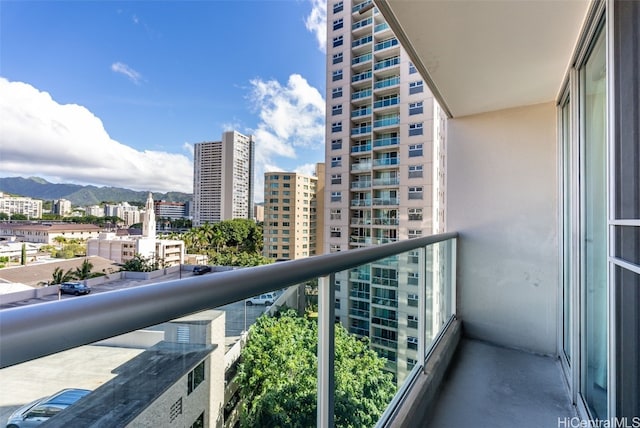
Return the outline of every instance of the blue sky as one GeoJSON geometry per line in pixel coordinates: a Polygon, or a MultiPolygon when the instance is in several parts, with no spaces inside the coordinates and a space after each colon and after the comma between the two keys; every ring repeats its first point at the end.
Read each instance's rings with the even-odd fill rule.
{"type": "Polygon", "coordinates": [[[321,0],[137,1],[0,1],[0,176],[40,176],[55,182],[104,185],[154,191],[192,191],[192,147],[195,142],[219,140],[224,131],[232,129],[256,136],[257,153],[256,172],[257,185],[256,200],[262,200],[262,175],[265,170],[295,170],[310,172],[313,163],[324,161],[324,120],[326,5],[321,0]]]}

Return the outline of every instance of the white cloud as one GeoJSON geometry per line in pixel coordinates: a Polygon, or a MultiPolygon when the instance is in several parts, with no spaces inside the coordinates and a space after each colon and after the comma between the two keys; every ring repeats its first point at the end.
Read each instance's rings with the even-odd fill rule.
{"type": "Polygon", "coordinates": [[[294,172],[311,176],[315,176],[316,164],[314,163],[309,163],[297,166],[294,170],[294,172]]]}
{"type": "Polygon", "coordinates": [[[55,182],[66,182],[121,187],[155,192],[178,191],[192,193],[192,160],[186,155],[151,150],[139,151],[111,139],[99,118],[83,106],[72,104],[58,104],[47,92],[42,92],[28,84],[0,78],[0,175],[39,176],[55,182]]]}
{"type": "Polygon", "coordinates": [[[326,30],[327,10],[327,0],[310,0],[312,5],[312,9],[309,15],[305,20],[305,27],[311,32],[315,34],[318,44],[319,49],[324,53],[326,53],[326,42],[327,34],[326,30]]]}
{"type": "Polygon", "coordinates": [[[111,71],[122,74],[129,78],[134,84],[139,84],[142,79],[142,77],[140,73],[130,67],[126,64],[120,62],[116,62],[111,65],[111,71]]]}
{"type": "Polygon", "coordinates": [[[252,87],[249,98],[260,119],[257,128],[251,131],[256,141],[255,178],[255,200],[261,200],[263,187],[264,171],[270,171],[283,170],[276,166],[276,159],[281,158],[296,159],[296,148],[318,148],[323,146],[325,129],[325,102],[320,92],[309,84],[303,77],[297,74],[292,74],[289,78],[287,84],[283,85],[275,80],[264,81],[258,78],[250,82],[252,87]]]}

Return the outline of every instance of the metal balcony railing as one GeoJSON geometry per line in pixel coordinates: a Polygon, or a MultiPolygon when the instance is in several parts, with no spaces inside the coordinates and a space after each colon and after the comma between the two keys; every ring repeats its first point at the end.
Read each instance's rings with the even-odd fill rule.
{"type": "MultiPolygon", "coordinates": [[[[335,316],[335,276],[357,269],[365,269],[371,263],[405,253],[419,253],[420,284],[417,288],[419,321],[419,335],[417,347],[418,361],[387,410],[378,422],[378,426],[384,426],[392,411],[404,397],[403,391],[424,366],[425,360],[440,333],[456,315],[456,251],[457,233],[447,233],[393,243],[260,266],[137,286],[85,296],[0,310],[0,368],[6,368],[39,358],[136,331],[232,303],[265,293],[318,279],[318,427],[329,427],[334,414],[333,403],[333,340],[335,316]],[[427,305],[426,295],[431,296],[427,305]]],[[[371,303],[394,306],[394,299],[373,297],[371,303]]],[[[396,355],[391,353],[388,359],[389,366],[394,366],[396,355]]],[[[381,278],[372,277],[373,283],[382,283],[381,278]]],[[[155,377],[161,378],[164,374],[156,372],[155,377]]],[[[393,348],[394,344],[388,341],[387,346],[393,348]]]]}

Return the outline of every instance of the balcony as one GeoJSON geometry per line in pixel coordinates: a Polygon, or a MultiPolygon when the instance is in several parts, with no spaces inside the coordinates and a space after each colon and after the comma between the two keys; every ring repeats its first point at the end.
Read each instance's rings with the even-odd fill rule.
{"type": "Polygon", "coordinates": [[[351,166],[351,171],[366,171],[370,170],[372,166],[372,162],[361,162],[357,163],[353,163],[351,166]]]}
{"type": "Polygon", "coordinates": [[[371,126],[359,126],[361,127],[354,128],[351,130],[351,134],[352,136],[359,135],[370,134],[372,130],[371,126]]]}
{"type": "MultiPolygon", "coordinates": [[[[66,367],[74,365],[86,368],[75,372],[74,385],[93,385],[87,399],[55,417],[62,424],[81,423],[88,426],[98,420],[117,426],[150,423],[156,416],[148,412],[159,397],[173,404],[171,385],[187,383],[187,374],[193,366],[213,368],[200,375],[208,390],[215,390],[218,378],[232,380],[234,372],[224,372],[224,367],[232,363],[220,363],[236,349],[235,345],[219,346],[226,341],[218,335],[229,328],[221,311],[212,309],[238,304],[245,309],[244,299],[275,289],[290,287],[267,311],[272,314],[280,305],[295,306],[300,284],[318,278],[320,291],[318,355],[320,359],[318,379],[326,379],[333,371],[321,362],[331,360],[332,325],[334,321],[333,288],[329,275],[347,272],[353,281],[372,281],[383,286],[398,287],[397,281],[390,278],[369,276],[369,264],[417,251],[424,257],[437,257],[442,273],[433,272],[427,276],[440,278],[425,295],[439,295],[442,299],[438,315],[428,322],[445,328],[454,316],[452,275],[443,274],[456,268],[452,265],[456,234],[450,234],[347,252],[330,254],[253,268],[248,268],[143,285],[126,289],[1,310],[0,380],[4,386],[21,378],[22,388],[36,398],[46,393],[45,384],[68,384],[68,371],[51,372],[52,363],[66,367]],[[111,414],[103,406],[105,401],[127,410],[111,414]],[[77,324],[82,326],[60,340],[60,331],[77,324]],[[44,369],[49,374],[44,378],[36,373],[44,369]],[[154,388],[143,386],[151,379],[154,388]],[[27,370],[34,375],[25,377],[27,370]]],[[[361,303],[349,310],[349,315],[368,321],[370,314],[369,291],[351,289],[361,303]]],[[[209,420],[224,419],[234,414],[231,397],[239,390],[232,386],[221,395],[227,402],[224,406],[206,405],[214,412],[225,408],[224,416],[208,415],[209,420]]],[[[318,399],[318,417],[323,419],[332,414],[331,406],[324,401],[332,393],[331,385],[321,383],[318,399]]],[[[428,327],[429,333],[419,342],[424,355],[436,336],[428,327]]],[[[376,316],[377,325],[390,326],[397,321],[376,316]]],[[[393,299],[376,298],[377,305],[397,306],[393,299]]],[[[233,328],[233,335],[243,336],[247,327],[246,323],[233,328]]],[[[392,353],[393,340],[374,338],[392,353]]],[[[388,361],[389,368],[397,370],[395,357],[388,361]]],[[[11,396],[0,393],[3,404],[11,396]]],[[[366,243],[369,237],[351,237],[366,243]]],[[[403,370],[402,379],[411,375],[403,370]]],[[[207,400],[215,400],[213,392],[207,400]]],[[[412,376],[419,375],[415,368],[412,376]]]]}
{"type": "Polygon", "coordinates": [[[369,180],[360,181],[362,180],[359,181],[352,181],[351,184],[351,189],[357,189],[370,188],[373,181],[369,180]]]}
{"type": "Polygon", "coordinates": [[[399,205],[399,198],[393,197],[374,197],[373,200],[373,205],[378,206],[395,206],[399,205]]]}
{"type": "Polygon", "coordinates": [[[385,166],[394,166],[399,164],[399,159],[396,157],[386,157],[382,158],[377,158],[373,160],[373,165],[374,167],[385,166]]]}
{"type": "Polygon", "coordinates": [[[387,117],[375,120],[374,120],[373,124],[374,128],[378,128],[399,125],[400,121],[400,117],[398,116],[394,116],[392,117],[387,117]]]}

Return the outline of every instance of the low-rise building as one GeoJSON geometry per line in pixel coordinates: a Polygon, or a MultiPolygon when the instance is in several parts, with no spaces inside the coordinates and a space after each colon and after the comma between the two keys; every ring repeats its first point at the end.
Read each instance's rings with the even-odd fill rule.
{"type": "Polygon", "coordinates": [[[88,224],[54,223],[15,223],[0,223],[0,238],[12,239],[23,242],[47,244],[51,245],[56,242],[56,238],[61,237],[68,239],[88,240],[87,239],[97,238],[102,230],[99,226],[88,224]]]}
{"type": "Polygon", "coordinates": [[[87,255],[104,257],[122,265],[132,259],[137,254],[149,259],[156,260],[163,266],[168,267],[184,263],[185,247],[184,241],[169,239],[157,239],[154,207],[154,203],[150,192],[146,203],[145,210],[141,215],[143,226],[142,235],[122,235],[112,232],[103,232],[97,237],[87,241],[87,255]]]}

